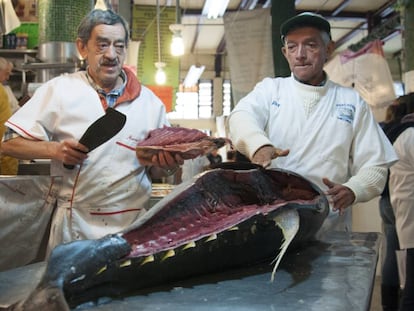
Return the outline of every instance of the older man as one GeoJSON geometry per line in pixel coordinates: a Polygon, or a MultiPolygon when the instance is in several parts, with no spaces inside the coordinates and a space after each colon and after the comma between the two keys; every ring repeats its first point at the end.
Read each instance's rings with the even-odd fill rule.
{"type": "Polygon", "coordinates": [[[330,199],[332,212],[325,222],[323,230],[350,230],[351,222],[349,208],[353,203],[368,201],[381,193],[385,185],[388,167],[398,159],[395,152],[374,118],[368,106],[353,89],[342,87],[332,82],[324,71],[323,66],[333,51],[334,47],[331,37],[329,22],[320,15],[306,12],[285,21],[280,28],[283,44],[282,51],[290,66],[291,76],[286,78],[266,78],[257,84],[253,91],[242,99],[231,113],[228,121],[231,138],[237,149],[256,163],[266,166],[278,167],[294,171],[308,178],[325,190],[330,199]],[[335,211],[346,216],[339,217],[335,211]]]}
{"type": "Polygon", "coordinates": [[[79,53],[87,62],[87,70],[59,76],[49,81],[37,90],[32,98],[7,121],[6,125],[10,130],[5,136],[1,152],[22,159],[51,159],[51,175],[63,176],[63,186],[58,198],[57,207],[52,223],[49,247],[51,248],[60,243],[78,239],[95,239],[110,233],[118,232],[136,220],[145,210],[148,205],[151,189],[151,176],[160,177],[183,162],[177,155],[176,159],[166,152],[156,153],[150,161],[140,162],[135,155],[136,143],[146,138],[150,130],[168,125],[164,104],[148,89],[141,85],[133,72],[123,67],[129,37],[128,26],[122,17],[109,10],[93,10],[81,21],[76,42],[79,53]],[[78,141],[88,126],[103,115],[108,107],[112,107],[127,116],[126,124],[118,134],[91,152],[78,141]],[[115,187],[109,187],[113,182],[126,176],[136,169],[138,174],[115,187]]]}

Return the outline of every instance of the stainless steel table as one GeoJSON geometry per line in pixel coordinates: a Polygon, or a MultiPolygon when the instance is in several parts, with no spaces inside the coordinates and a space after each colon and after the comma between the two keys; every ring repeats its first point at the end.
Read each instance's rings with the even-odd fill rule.
{"type": "MultiPolygon", "coordinates": [[[[147,310],[192,311],[196,310],[221,311],[240,310],[253,311],[294,310],[364,311],[369,310],[375,275],[381,236],[379,233],[353,233],[333,232],[320,241],[313,242],[286,255],[276,275],[274,282],[270,282],[272,266],[269,262],[250,267],[196,278],[138,292],[132,296],[115,300],[103,299],[100,305],[83,305],[82,310],[119,311],[147,310]]],[[[0,307],[6,306],[23,297],[34,287],[44,268],[44,262],[0,273],[0,307]]]]}

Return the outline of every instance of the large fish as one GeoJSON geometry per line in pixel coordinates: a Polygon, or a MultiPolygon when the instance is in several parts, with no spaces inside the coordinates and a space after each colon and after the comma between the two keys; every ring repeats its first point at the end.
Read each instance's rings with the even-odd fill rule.
{"type": "Polygon", "coordinates": [[[93,301],[100,297],[127,295],[132,291],[198,275],[249,265],[267,260],[277,260],[271,278],[273,279],[277,266],[289,245],[298,245],[313,238],[328,214],[328,202],[322,191],[317,186],[295,173],[278,169],[265,169],[249,164],[233,169],[226,164],[219,168],[205,172],[193,180],[177,186],[174,191],[160,201],[132,226],[125,231],[96,240],[77,241],[57,246],[50,256],[44,276],[35,290],[27,299],[12,306],[9,310],[66,310],[87,301],[93,301]]]}

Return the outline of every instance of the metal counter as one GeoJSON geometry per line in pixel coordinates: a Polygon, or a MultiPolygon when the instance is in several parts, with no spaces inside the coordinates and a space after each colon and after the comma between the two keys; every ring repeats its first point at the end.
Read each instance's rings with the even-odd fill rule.
{"type": "Polygon", "coordinates": [[[43,251],[45,247],[43,243],[45,235],[48,231],[49,222],[55,206],[56,199],[61,187],[62,177],[40,176],[0,176],[0,217],[0,271],[2,271],[22,266],[35,261],[39,258],[45,258],[43,251]]]}
{"type": "MultiPolygon", "coordinates": [[[[310,243],[304,247],[289,253],[285,256],[273,282],[270,282],[272,267],[268,262],[248,268],[195,278],[165,286],[138,292],[132,296],[117,300],[108,301],[98,306],[83,306],[81,310],[120,311],[148,310],[201,311],[245,311],[264,311],[268,310],[295,311],[323,310],[332,311],[368,311],[370,306],[381,236],[379,233],[353,233],[333,232],[321,240],[310,243]]],[[[0,273],[0,307],[9,305],[27,295],[37,282],[44,268],[44,263],[37,264],[0,273]]]]}
{"type": "Polygon", "coordinates": [[[45,175],[50,176],[50,160],[37,160],[33,161],[21,161],[19,162],[18,171],[18,175],[45,175]]]}

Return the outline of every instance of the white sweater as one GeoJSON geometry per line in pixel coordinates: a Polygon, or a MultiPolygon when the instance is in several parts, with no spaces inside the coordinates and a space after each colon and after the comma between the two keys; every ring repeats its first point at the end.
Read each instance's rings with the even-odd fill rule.
{"type": "Polygon", "coordinates": [[[272,160],[272,166],[294,171],[311,180],[323,189],[327,189],[321,178],[326,177],[337,183],[343,184],[351,189],[355,194],[357,202],[367,201],[380,194],[385,184],[387,168],[398,159],[392,147],[375,120],[368,106],[353,89],[342,87],[328,80],[324,86],[312,86],[300,83],[291,76],[287,78],[266,78],[255,86],[253,91],[241,100],[232,112],[228,121],[231,138],[237,149],[251,158],[262,145],[270,144],[278,148],[290,150],[290,155],[272,160]]]}

